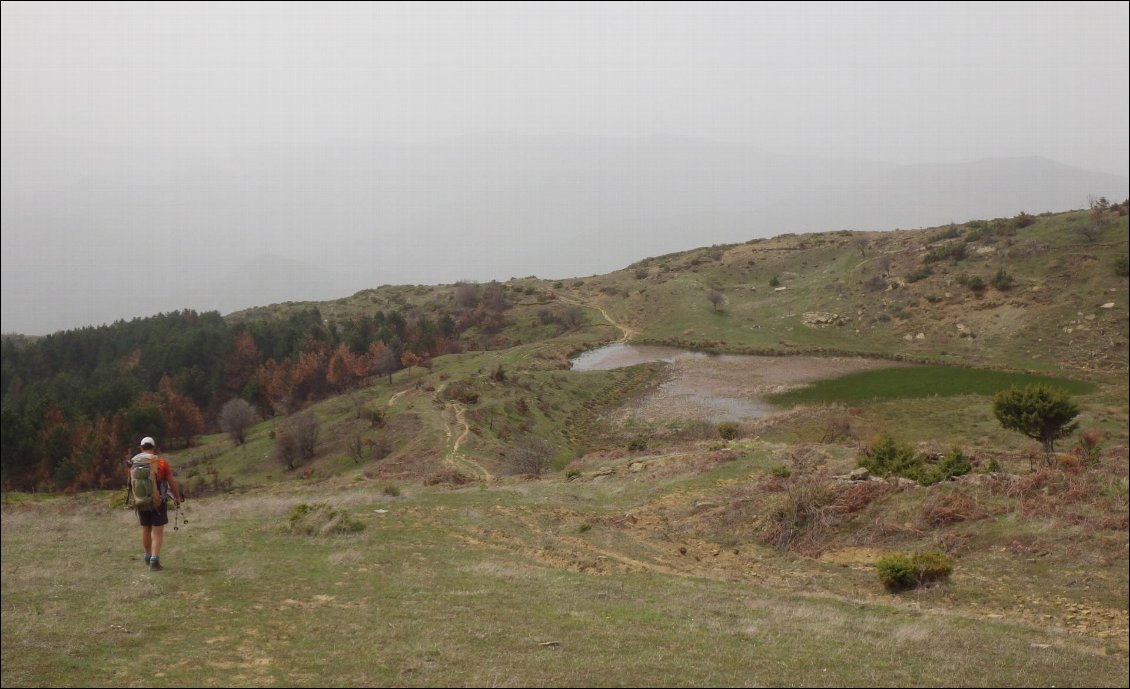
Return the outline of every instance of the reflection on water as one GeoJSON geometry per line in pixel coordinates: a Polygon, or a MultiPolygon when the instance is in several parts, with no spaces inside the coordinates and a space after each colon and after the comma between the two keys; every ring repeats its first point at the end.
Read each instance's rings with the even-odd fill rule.
{"type": "Polygon", "coordinates": [[[676,420],[702,419],[714,422],[752,420],[778,413],[781,409],[769,403],[768,396],[819,380],[838,377],[853,372],[898,366],[895,362],[849,357],[823,357],[801,356],[775,357],[752,355],[713,355],[691,352],[673,347],[614,344],[584,353],[573,361],[572,370],[583,371],[607,370],[651,362],[667,362],[664,382],[641,397],[630,402],[622,411],[631,417],[648,423],[663,423],[676,420]]]}
{"type": "Polygon", "coordinates": [[[707,355],[672,347],[644,345],[639,346],[620,343],[609,345],[588,351],[573,359],[571,369],[578,371],[588,371],[607,370],[660,361],[672,362],[678,357],[703,357],[707,355]]]}
{"type": "Polygon", "coordinates": [[[678,409],[677,415],[699,418],[714,422],[747,420],[765,417],[780,410],[765,401],[761,396],[734,387],[732,380],[719,380],[717,371],[705,369],[694,364],[708,360],[727,367],[740,367],[746,375],[753,375],[764,358],[738,355],[712,355],[664,346],[637,346],[620,343],[606,346],[586,352],[573,360],[572,369],[578,371],[607,370],[660,361],[676,364],[672,378],[660,385],[651,402],[678,409]]]}

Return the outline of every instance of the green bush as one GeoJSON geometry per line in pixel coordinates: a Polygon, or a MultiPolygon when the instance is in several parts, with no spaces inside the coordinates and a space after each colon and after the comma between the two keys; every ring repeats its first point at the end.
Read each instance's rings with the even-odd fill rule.
{"type": "Polygon", "coordinates": [[[948,260],[955,262],[961,261],[967,257],[967,252],[966,245],[962,243],[955,243],[933,248],[923,257],[923,262],[926,264],[948,260]]]}
{"type": "Polygon", "coordinates": [[[903,554],[892,554],[880,558],[876,563],[879,578],[884,587],[890,592],[912,589],[916,584],[916,577],[910,556],[903,554]]]}
{"type": "Polygon", "coordinates": [[[895,592],[906,590],[934,582],[947,580],[953,570],[953,559],[943,553],[935,550],[910,554],[898,553],[883,556],[875,563],[881,583],[888,591],[895,592]]]}
{"type": "Polygon", "coordinates": [[[791,469],[785,465],[776,465],[770,469],[770,474],[778,478],[789,478],[791,475],[791,469]]]}
{"type": "Polygon", "coordinates": [[[739,433],[739,425],[734,422],[723,422],[718,424],[717,429],[718,433],[723,439],[730,440],[735,439],[739,433]]]}
{"type": "Polygon", "coordinates": [[[970,276],[964,273],[958,277],[958,282],[971,290],[975,294],[979,296],[984,292],[987,286],[984,280],[979,276],[970,276]]]}
{"type": "Polygon", "coordinates": [[[627,447],[629,451],[639,451],[646,450],[648,445],[646,439],[637,437],[629,441],[627,447]]]}
{"type": "Polygon", "coordinates": [[[1124,277],[1130,276],[1130,257],[1125,254],[1115,260],[1115,272],[1117,276],[1124,277]]]}
{"type": "Polygon", "coordinates": [[[883,435],[876,440],[860,458],[858,464],[878,476],[899,476],[911,479],[925,485],[931,485],[948,479],[953,476],[968,474],[972,469],[972,463],[958,447],[954,449],[937,463],[929,464],[923,456],[916,455],[911,447],[898,442],[888,435],[883,435]]]}
{"type": "Polygon", "coordinates": [[[1000,291],[1008,291],[1014,284],[1014,278],[1006,272],[1004,268],[1000,268],[991,280],[990,283],[994,288],[1000,291]]]}
{"type": "Polygon", "coordinates": [[[955,448],[939,462],[933,465],[923,465],[920,469],[916,478],[922,485],[930,485],[944,481],[954,476],[969,474],[973,466],[971,460],[965,457],[961,449],[955,448]]]}
{"type": "Polygon", "coordinates": [[[904,476],[909,478],[917,474],[921,464],[921,460],[915,456],[913,449],[907,445],[897,442],[891,435],[883,434],[868,449],[859,460],[859,466],[867,468],[871,474],[879,476],[904,476]]]}

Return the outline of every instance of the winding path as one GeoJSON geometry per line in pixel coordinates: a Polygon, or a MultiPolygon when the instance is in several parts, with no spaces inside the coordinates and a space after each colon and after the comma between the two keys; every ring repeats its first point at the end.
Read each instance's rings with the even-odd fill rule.
{"type": "MultiPolygon", "coordinates": [[[[444,463],[457,470],[469,470],[472,476],[486,482],[492,481],[494,477],[486,468],[460,451],[471,430],[466,418],[466,409],[462,404],[452,401],[446,401],[442,415],[445,425],[445,434],[446,442],[451,444],[451,448],[445,457],[444,463]],[[456,438],[454,429],[457,426],[461,427],[461,431],[456,438]],[[454,422],[448,420],[450,415],[454,422]]],[[[436,390],[437,400],[445,387],[446,383],[436,390]]]]}
{"type": "Polygon", "coordinates": [[[582,307],[595,309],[599,311],[604,319],[611,325],[621,331],[622,336],[618,342],[625,343],[638,335],[639,331],[612,318],[609,314],[602,306],[593,304],[569,297],[558,295],[559,299],[566,303],[582,307]]]}

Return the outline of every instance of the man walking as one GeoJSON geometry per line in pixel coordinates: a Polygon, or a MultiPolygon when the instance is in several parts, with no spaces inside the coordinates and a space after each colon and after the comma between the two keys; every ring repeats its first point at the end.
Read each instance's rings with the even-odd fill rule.
{"type": "Polygon", "coordinates": [[[177,507],[184,501],[178,484],[167,461],[157,455],[155,442],[152,437],[144,437],[140,444],[141,452],[137,454],[128,462],[127,477],[134,492],[135,500],[140,491],[135,486],[140,474],[136,469],[148,469],[145,481],[155,480],[160,499],[157,505],[141,504],[136,505],[136,511],[141,529],[141,539],[145,554],[144,559],[149,571],[159,571],[163,569],[159,559],[163,538],[164,526],[168,523],[167,508],[167,500],[171,497],[177,507]]]}

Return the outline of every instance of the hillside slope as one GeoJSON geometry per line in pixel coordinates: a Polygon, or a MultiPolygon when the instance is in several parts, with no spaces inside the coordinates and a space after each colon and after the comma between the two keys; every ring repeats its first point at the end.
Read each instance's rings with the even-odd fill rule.
{"type": "MultiPolygon", "coordinates": [[[[253,425],[244,445],[214,434],[171,456],[189,501],[166,538],[159,575],[141,570],[134,523],[118,492],[51,498],[6,494],[3,504],[3,685],[477,686],[481,685],[1126,686],[1130,633],[1128,581],[1127,218],[1111,211],[1093,233],[1083,212],[910,231],[790,236],[650,258],[612,274],[559,281],[520,278],[503,286],[511,305],[489,331],[477,325],[463,335],[472,348],[378,377],[305,408],[321,422],[315,455],[289,470],[274,455],[282,416],[253,425]],[[811,404],[725,427],[690,413],[657,421],[637,412],[681,371],[676,364],[652,363],[605,371],[570,371],[570,356],[598,345],[626,340],[668,343],[700,350],[773,354],[747,365],[726,357],[698,357],[713,383],[743,386],[735,367],[769,366],[781,377],[790,367],[874,369],[920,361],[1045,373],[1078,380],[1079,427],[1098,441],[1092,456],[1072,434],[1049,461],[1026,437],[999,427],[986,394],[875,396],[846,404],[811,404]],[[933,465],[956,453],[969,460],[970,473],[926,486],[905,478],[850,476],[881,434],[891,436],[933,465]],[[881,586],[876,565],[887,556],[916,553],[948,558],[953,572],[940,582],[893,594],[881,586]]],[[[315,306],[330,329],[378,310],[435,318],[458,301],[459,285],[380,287],[327,303],[269,305],[228,316],[232,322],[287,318],[315,306]]]]}

